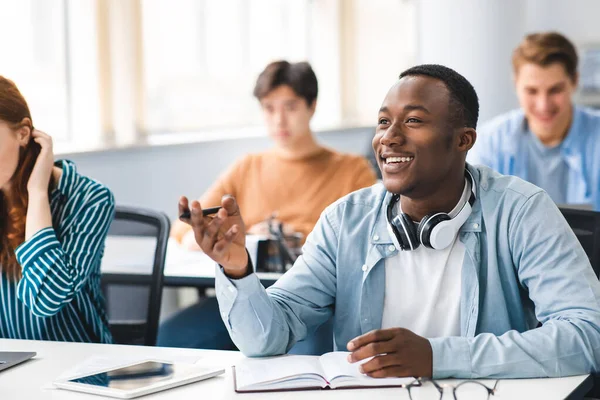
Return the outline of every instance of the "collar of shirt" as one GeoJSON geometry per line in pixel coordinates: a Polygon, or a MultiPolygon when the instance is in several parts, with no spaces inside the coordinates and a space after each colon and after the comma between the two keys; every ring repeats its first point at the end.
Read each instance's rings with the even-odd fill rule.
{"type": "Polygon", "coordinates": [[[63,172],[56,188],[54,191],[64,196],[69,196],[73,189],[76,185],[76,180],[77,172],[75,164],[69,160],[63,160],[61,159],[56,161],[54,165],[61,168],[63,172]]]}
{"type": "MultiPolygon", "coordinates": [[[[391,199],[392,195],[388,192],[381,203],[382,205],[377,215],[376,221],[373,225],[370,236],[370,243],[374,246],[388,246],[393,243],[387,228],[387,218],[384,210],[391,199]]],[[[472,208],[471,214],[465,223],[461,228],[459,233],[470,232],[481,232],[481,223],[482,217],[480,199],[476,198],[472,208]]],[[[467,163],[467,168],[474,178],[474,186],[479,180],[479,171],[467,163]]],[[[391,255],[390,251],[383,251],[383,254],[391,255]]],[[[480,192],[476,186],[476,193],[480,193],[480,192]]]]}

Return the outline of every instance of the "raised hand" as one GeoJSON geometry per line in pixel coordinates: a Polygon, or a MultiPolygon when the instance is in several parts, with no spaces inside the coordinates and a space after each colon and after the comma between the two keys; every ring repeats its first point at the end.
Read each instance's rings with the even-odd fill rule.
{"type": "Polygon", "coordinates": [[[51,175],[53,170],[54,162],[53,144],[52,139],[48,134],[38,130],[33,130],[32,135],[32,139],[41,146],[41,150],[39,154],[27,184],[27,189],[30,194],[41,194],[48,193],[48,189],[51,175]]]}
{"type": "Polygon", "coordinates": [[[190,211],[190,218],[179,218],[192,226],[196,242],[205,253],[224,268],[226,274],[233,278],[239,278],[247,275],[248,257],[245,247],[245,226],[235,199],[230,196],[224,196],[221,203],[222,207],[214,216],[203,216],[201,205],[198,201],[193,201],[190,206],[188,199],[184,195],[179,202],[179,216],[190,211]]]}

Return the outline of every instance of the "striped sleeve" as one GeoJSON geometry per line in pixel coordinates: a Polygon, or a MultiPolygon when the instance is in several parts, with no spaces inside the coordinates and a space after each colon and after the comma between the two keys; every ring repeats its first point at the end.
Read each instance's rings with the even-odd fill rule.
{"type": "Polygon", "coordinates": [[[62,242],[58,240],[54,229],[50,227],[42,229],[16,249],[15,253],[18,261],[22,268],[22,276],[17,289],[17,296],[37,317],[47,317],[57,314],[63,306],[69,303],[82,288],[93,271],[99,264],[98,260],[102,255],[106,236],[114,214],[114,197],[108,189],[102,187],[89,195],[74,220],[62,235],[62,242]]]}

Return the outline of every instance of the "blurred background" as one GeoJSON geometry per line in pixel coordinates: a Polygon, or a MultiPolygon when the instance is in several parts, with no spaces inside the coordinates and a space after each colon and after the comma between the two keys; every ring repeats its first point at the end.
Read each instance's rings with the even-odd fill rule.
{"type": "Polygon", "coordinates": [[[599,106],[600,70],[600,1],[589,0],[217,0],[0,0],[1,74],[15,81],[29,102],[35,126],[53,136],[57,157],[75,160],[81,173],[96,178],[112,189],[118,203],[159,209],[175,219],[179,195],[196,197],[203,193],[222,171],[243,154],[265,150],[271,144],[261,124],[260,107],[251,94],[258,73],[272,60],[310,61],[317,75],[320,87],[317,110],[312,127],[322,143],[340,151],[368,155],[378,110],[386,93],[401,71],[417,63],[442,63],[457,70],[473,83],[481,100],[480,122],[518,106],[512,85],[511,53],[526,32],[556,30],[568,36],[579,48],[581,81],[576,103],[599,106]]]}
{"type": "Polygon", "coordinates": [[[380,102],[401,71],[416,63],[441,63],[456,69],[473,83],[481,100],[481,122],[518,105],[512,87],[511,52],[527,31],[558,30],[578,45],[582,59],[582,90],[576,101],[594,106],[600,103],[594,95],[597,84],[600,32],[595,16],[600,15],[600,2],[593,0],[452,0],[0,0],[2,51],[0,55],[0,73],[14,80],[30,103],[36,127],[54,136],[58,155],[77,161],[81,172],[99,179],[113,190],[118,201],[162,210],[174,218],[178,195],[199,196],[222,170],[244,153],[262,150],[270,144],[262,127],[259,106],[251,93],[257,75],[268,62],[279,59],[310,61],[319,78],[320,92],[313,127],[322,142],[342,151],[366,154],[380,102]]]}

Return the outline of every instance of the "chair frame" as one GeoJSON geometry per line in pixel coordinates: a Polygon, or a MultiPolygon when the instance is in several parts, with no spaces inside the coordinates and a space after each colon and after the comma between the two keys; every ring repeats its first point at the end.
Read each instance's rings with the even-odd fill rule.
{"type": "Polygon", "coordinates": [[[600,212],[596,211],[564,207],[559,207],[561,212],[578,238],[579,240],[578,227],[571,225],[573,218],[582,219],[593,219],[593,224],[592,239],[593,247],[590,255],[586,249],[585,249],[595,273],[597,277],[600,277],[600,212]]]}
{"type": "MultiPolygon", "coordinates": [[[[144,337],[143,345],[150,346],[155,346],[158,333],[163,286],[164,286],[164,271],[167,247],[170,229],[170,221],[165,213],[144,208],[128,206],[118,205],[115,208],[115,215],[113,221],[118,220],[136,222],[152,226],[157,229],[157,235],[150,235],[157,238],[152,269],[152,273],[149,281],[148,276],[135,276],[123,275],[121,280],[116,274],[111,274],[109,281],[102,279],[104,288],[109,283],[118,283],[132,285],[149,286],[150,291],[146,321],[146,329],[144,337]]],[[[141,236],[139,233],[117,232],[112,231],[112,226],[109,230],[109,236],[121,236],[126,235],[137,236],[141,236]]]]}

